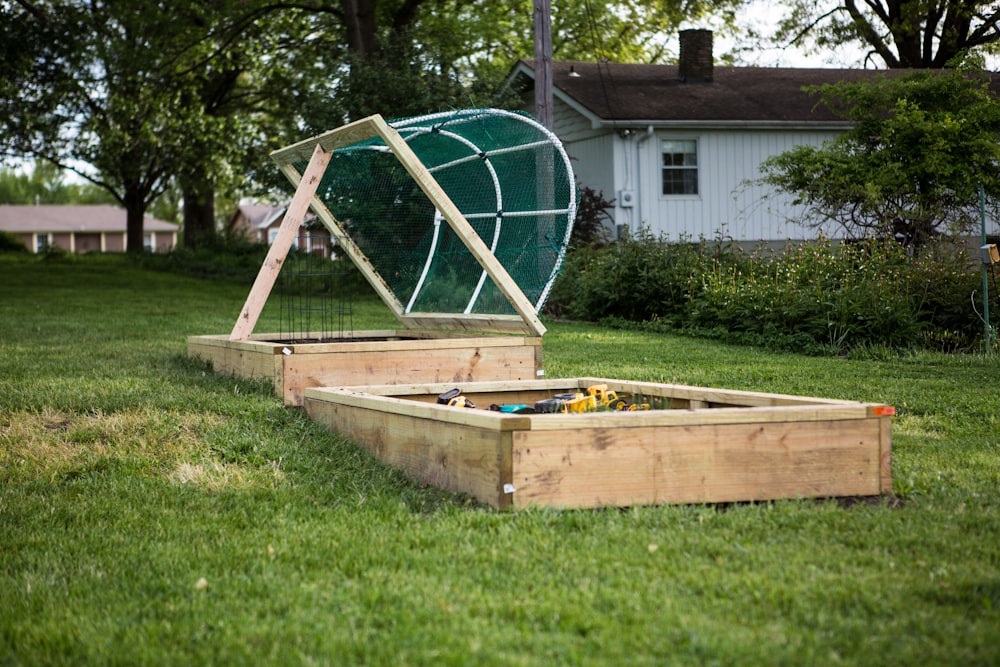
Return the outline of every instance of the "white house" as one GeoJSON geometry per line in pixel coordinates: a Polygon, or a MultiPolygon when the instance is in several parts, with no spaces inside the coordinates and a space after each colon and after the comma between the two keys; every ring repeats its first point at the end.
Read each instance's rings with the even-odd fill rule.
{"type": "MultiPolygon", "coordinates": [[[[801,144],[818,145],[849,127],[848,123],[817,104],[818,98],[803,91],[803,87],[873,76],[873,70],[714,67],[710,30],[682,31],[679,65],[555,62],[552,67],[554,132],[559,136],[572,160],[579,184],[601,192],[616,203],[612,214],[619,229],[635,231],[642,226],[675,240],[683,236],[712,238],[722,233],[738,241],[778,241],[816,237],[816,230],[788,222],[797,218],[799,210],[790,199],[752,181],[759,179],[761,162],[801,144]]],[[[514,68],[509,81],[525,90],[524,110],[534,112],[535,61],[523,60],[514,68]]],[[[824,230],[829,237],[837,236],[836,228],[824,230]]]]}

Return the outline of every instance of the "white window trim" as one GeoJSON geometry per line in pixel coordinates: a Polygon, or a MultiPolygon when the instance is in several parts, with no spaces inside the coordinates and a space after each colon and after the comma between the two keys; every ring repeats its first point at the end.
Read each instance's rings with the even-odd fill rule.
{"type": "Polygon", "coordinates": [[[660,200],[677,201],[698,201],[702,199],[703,187],[702,175],[704,167],[702,157],[702,143],[699,136],[657,135],[659,149],[657,155],[657,187],[660,200]],[[663,143],[669,141],[689,141],[694,142],[697,163],[693,169],[696,173],[696,181],[697,193],[677,194],[667,194],[663,192],[663,143]]]}

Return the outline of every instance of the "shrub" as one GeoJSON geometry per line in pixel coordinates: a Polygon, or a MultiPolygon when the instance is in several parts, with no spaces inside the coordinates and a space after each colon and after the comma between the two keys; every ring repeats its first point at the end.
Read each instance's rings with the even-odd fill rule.
{"type": "Polygon", "coordinates": [[[642,323],[644,328],[685,330],[705,336],[784,349],[842,354],[856,347],[929,348],[950,351],[975,347],[982,327],[968,300],[979,279],[974,263],[964,247],[940,241],[930,243],[914,256],[894,241],[837,244],[825,239],[790,246],[778,252],[761,248],[749,253],[724,240],[670,243],[645,232],[604,249],[587,249],[571,253],[553,292],[550,314],[615,324],[642,323]]]}
{"type": "Polygon", "coordinates": [[[608,200],[604,198],[603,191],[599,192],[587,187],[582,187],[570,240],[570,248],[575,249],[587,247],[595,248],[602,247],[608,244],[610,240],[608,225],[615,223],[609,212],[614,206],[614,200],[608,200]]]}
{"type": "Polygon", "coordinates": [[[14,235],[8,232],[0,231],[0,252],[6,252],[27,253],[28,251],[27,247],[14,235]]]}
{"type": "Polygon", "coordinates": [[[600,249],[581,248],[569,253],[566,263],[554,287],[547,313],[578,319],[599,320],[605,318],[619,318],[632,321],[643,321],[654,317],[670,319],[685,313],[693,296],[699,289],[699,277],[713,259],[722,257],[719,251],[709,252],[709,244],[692,242],[684,238],[675,244],[654,236],[645,228],[635,236],[624,239],[600,249]]]}

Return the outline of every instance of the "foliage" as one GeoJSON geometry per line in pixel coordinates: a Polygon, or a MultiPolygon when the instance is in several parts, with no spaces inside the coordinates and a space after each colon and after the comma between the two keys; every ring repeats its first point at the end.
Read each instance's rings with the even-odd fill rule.
{"type": "MultiPolygon", "coordinates": [[[[142,214],[163,192],[179,189],[183,193],[185,244],[193,246],[214,233],[216,198],[231,198],[239,191],[284,191],[288,186],[268,164],[266,152],[373,112],[391,118],[467,106],[507,106],[513,91],[496,92],[516,59],[532,55],[532,3],[524,0],[485,3],[460,0],[357,0],[353,2],[274,3],[269,0],[234,0],[139,3],[117,0],[87,3],[76,0],[0,3],[0,155],[34,158],[75,169],[104,189],[128,210],[130,250],[142,249],[142,214]]],[[[734,4],[733,0],[594,3],[574,0],[554,16],[554,51],[559,58],[614,56],[652,62],[664,59],[662,35],[673,31],[681,22],[734,4]]]]}
{"type": "Polygon", "coordinates": [[[213,201],[216,187],[230,189],[244,182],[245,163],[267,134],[273,133],[266,124],[248,122],[260,118],[265,101],[286,100],[287,70],[274,45],[293,41],[290,32],[273,31],[265,1],[173,2],[166,5],[113,0],[86,4],[73,0],[54,0],[45,2],[2,4],[2,41],[9,49],[1,60],[0,127],[4,128],[0,150],[4,155],[29,156],[71,169],[105,190],[128,211],[128,251],[142,251],[142,223],[144,211],[177,179],[184,194],[186,239],[191,243],[214,230],[213,201]]]}
{"type": "MultiPolygon", "coordinates": [[[[712,16],[720,18],[720,31],[733,27],[733,8],[740,4],[729,0],[696,0],[685,2],[674,0],[632,0],[598,3],[587,0],[563,0],[552,11],[552,56],[559,60],[612,60],[617,62],[654,63],[669,62],[675,55],[669,51],[670,38],[683,24],[712,16]]],[[[463,31],[452,38],[454,60],[475,79],[501,81],[520,58],[534,58],[533,27],[535,3],[530,0],[506,0],[502,2],[472,3],[461,0],[449,0],[449,11],[423,17],[423,22],[439,39],[453,29],[441,24],[453,18],[463,31]]]]}
{"type": "Polygon", "coordinates": [[[191,139],[183,136],[181,119],[187,109],[177,106],[176,90],[163,75],[163,59],[173,55],[164,49],[150,54],[149,44],[161,45],[177,37],[174,27],[179,25],[152,5],[137,6],[131,3],[109,2],[86,7],[79,3],[66,1],[24,6],[3,5],[3,42],[14,57],[2,59],[4,88],[0,92],[0,124],[4,129],[1,147],[3,154],[33,156],[70,169],[81,163],[89,168],[80,174],[104,188],[127,209],[127,248],[132,252],[142,251],[142,218],[148,205],[164,188],[178,147],[191,139]]]}
{"type": "MultiPolygon", "coordinates": [[[[730,341],[819,354],[841,354],[858,347],[881,346],[892,348],[973,349],[979,344],[983,326],[968,300],[979,284],[978,266],[964,246],[935,241],[914,258],[895,242],[834,243],[824,240],[793,245],[778,253],[762,247],[750,253],[724,242],[669,242],[645,233],[598,251],[578,251],[567,256],[567,263],[554,288],[549,313],[568,317],[660,331],[684,330],[730,341]]],[[[991,295],[1000,310],[1000,295],[991,295]]]]}
{"type": "Polygon", "coordinates": [[[570,249],[578,249],[584,247],[591,247],[596,248],[606,245],[612,237],[612,231],[614,223],[613,216],[608,212],[614,208],[614,200],[605,200],[603,191],[599,192],[589,187],[583,187],[580,191],[580,195],[570,241],[570,249]]]}
{"type": "Polygon", "coordinates": [[[878,58],[883,66],[890,68],[944,68],[953,59],[967,52],[983,53],[995,52],[1000,36],[996,29],[1000,9],[995,3],[984,0],[944,0],[940,2],[928,2],[924,0],[869,0],[859,3],[852,0],[818,3],[807,0],[788,0],[783,3],[784,13],[771,39],[782,44],[808,47],[817,52],[847,44],[856,44],[867,50],[866,59],[878,58]]]}
{"type": "Polygon", "coordinates": [[[104,204],[115,203],[114,199],[106,192],[89,183],[72,183],[66,181],[66,173],[50,163],[37,160],[29,172],[6,168],[0,169],[0,204],[26,205],[41,204],[104,204]]]}
{"type": "MultiPolygon", "coordinates": [[[[924,353],[862,358],[808,358],[669,335],[615,330],[593,325],[552,323],[544,343],[547,375],[558,377],[595,376],[883,402],[898,407],[892,426],[892,498],[787,501],[615,509],[494,512],[459,496],[407,481],[400,471],[381,465],[354,443],[311,422],[303,411],[284,409],[267,381],[249,382],[215,374],[207,364],[185,357],[186,335],[228,332],[246,296],[246,286],[138,270],[122,257],[97,255],[43,265],[32,257],[0,256],[0,540],[0,662],[8,664],[176,664],[534,665],[996,665],[1000,616],[997,430],[1000,424],[995,358],[924,353]]],[[[361,327],[391,329],[391,314],[376,301],[361,327]]]]}
{"type": "Polygon", "coordinates": [[[12,233],[4,231],[0,231],[0,253],[27,253],[28,251],[27,247],[12,233]]]}
{"type": "Polygon", "coordinates": [[[221,234],[195,248],[183,246],[177,247],[168,253],[145,253],[133,259],[137,266],[153,270],[164,271],[198,278],[232,280],[247,285],[252,284],[262,265],[269,249],[266,244],[251,242],[241,235],[231,234],[221,234]]]}
{"type": "Polygon", "coordinates": [[[831,220],[843,227],[850,238],[895,238],[905,245],[920,246],[939,233],[958,235],[979,228],[979,188],[982,184],[991,205],[1000,197],[1000,104],[989,88],[989,78],[965,71],[937,72],[925,71],[822,86],[816,89],[824,103],[851,122],[853,127],[820,147],[802,145],[765,161],[762,168],[764,182],[796,197],[796,202],[807,206],[806,221],[819,225],[831,220]]]}
{"type": "Polygon", "coordinates": [[[697,293],[699,277],[706,269],[710,261],[702,246],[683,240],[676,244],[655,236],[647,229],[643,229],[635,237],[622,240],[603,249],[581,248],[568,255],[566,264],[553,288],[548,312],[575,319],[598,320],[615,317],[631,321],[645,321],[654,317],[671,318],[686,311],[693,296],[697,293]]]}

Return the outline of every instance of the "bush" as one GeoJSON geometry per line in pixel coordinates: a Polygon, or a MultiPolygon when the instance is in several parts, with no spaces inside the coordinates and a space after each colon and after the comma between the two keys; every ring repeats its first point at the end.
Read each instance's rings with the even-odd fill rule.
{"type": "Polygon", "coordinates": [[[27,253],[28,249],[16,236],[8,232],[0,231],[0,252],[8,252],[27,253]]]}
{"type": "Polygon", "coordinates": [[[570,248],[577,249],[586,247],[595,248],[606,246],[610,240],[609,225],[614,225],[614,220],[609,211],[614,208],[614,199],[610,200],[605,199],[602,191],[598,192],[588,187],[583,187],[580,192],[580,199],[574,220],[570,241],[570,248]]]}
{"type": "MultiPolygon", "coordinates": [[[[147,268],[200,278],[230,280],[252,286],[269,251],[269,245],[249,241],[239,235],[223,235],[210,240],[206,240],[195,250],[179,247],[168,253],[145,253],[136,257],[135,261],[147,268]]],[[[372,289],[353,262],[343,257],[332,263],[320,260],[314,255],[293,248],[286,258],[279,277],[277,289],[318,294],[334,291],[348,291],[354,294],[369,293],[372,289]]]]}
{"type": "Polygon", "coordinates": [[[652,318],[671,319],[686,312],[694,295],[698,292],[700,276],[718,254],[709,253],[706,242],[694,243],[684,240],[674,243],[655,237],[645,228],[636,235],[602,248],[585,247],[570,252],[554,287],[547,310],[549,314],[577,319],[598,320],[606,318],[618,318],[630,321],[644,321],[652,318]]]}
{"type": "Polygon", "coordinates": [[[983,325],[968,301],[980,278],[975,263],[963,247],[941,241],[930,243],[915,256],[893,241],[835,244],[825,239],[790,246],[777,253],[763,248],[744,253],[730,241],[668,242],[645,232],[604,249],[586,249],[572,252],[554,289],[548,313],[572,318],[657,329],[681,329],[714,338],[808,352],[842,354],[856,347],[927,348],[951,351],[976,347],[983,325]]]}

